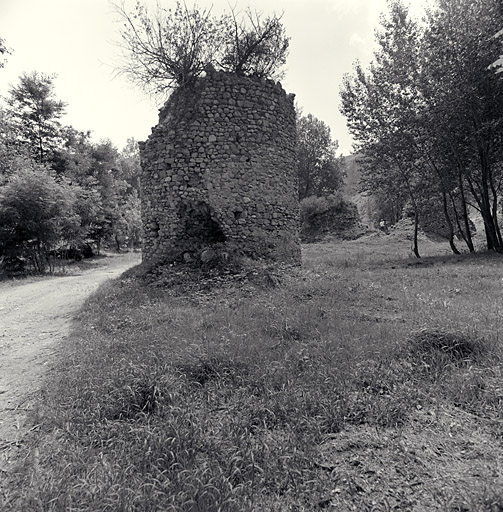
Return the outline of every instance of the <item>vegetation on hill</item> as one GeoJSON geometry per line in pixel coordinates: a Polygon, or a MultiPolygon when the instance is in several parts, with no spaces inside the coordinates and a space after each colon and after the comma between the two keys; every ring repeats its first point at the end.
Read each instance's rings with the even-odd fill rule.
{"type": "MultiPolygon", "coordinates": [[[[200,275],[194,280],[175,266],[154,279],[142,279],[133,271],[103,287],[81,310],[71,338],[65,341],[58,366],[50,375],[43,392],[44,399],[33,419],[38,428],[22,454],[17,482],[3,488],[0,499],[1,510],[148,510],[223,511],[392,510],[460,510],[495,511],[503,507],[501,424],[503,420],[501,284],[493,278],[502,272],[501,258],[489,255],[431,256],[419,260],[398,258],[410,244],[404,237],[373,235],[356,240],[307,245],[302,269],[256,267],[245,272],[200,275]]],[[[424,241],[425,254],[438,254],[442,245],[424,241]]]]}

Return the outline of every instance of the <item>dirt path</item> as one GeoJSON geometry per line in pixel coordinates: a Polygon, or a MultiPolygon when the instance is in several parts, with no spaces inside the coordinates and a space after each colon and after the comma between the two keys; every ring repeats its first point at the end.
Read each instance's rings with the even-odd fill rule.
{"type": "Polygon", "coordinates": [[[128,268],[140,262],[140,254],[130,254],[98,261],[101,265],[72,275],[40,279],[18,283],[0,283],[0,471],[6,470],[12,457],[28,428],[25,424],[26,414],[34,402],[44,373],[52,363],[58,341],[64,338],[69,332],[72,317],[87,297],[105,281],[120,274],[128,268]]]}

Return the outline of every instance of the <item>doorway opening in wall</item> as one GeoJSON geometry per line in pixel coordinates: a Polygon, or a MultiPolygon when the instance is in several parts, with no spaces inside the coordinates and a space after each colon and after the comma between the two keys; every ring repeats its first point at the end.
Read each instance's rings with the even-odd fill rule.
{"type": "Polygon", "coordinates": [[[185,203],[181,204],[179,210],[180,218],[183,219],[185,235],[189,238],[193,239],[199,243],[207,244],[222,243],[226,241],[226,237],[219,222],[215,220],[212,214],[210,206],[206,203],[202,202],[185,203]]]}

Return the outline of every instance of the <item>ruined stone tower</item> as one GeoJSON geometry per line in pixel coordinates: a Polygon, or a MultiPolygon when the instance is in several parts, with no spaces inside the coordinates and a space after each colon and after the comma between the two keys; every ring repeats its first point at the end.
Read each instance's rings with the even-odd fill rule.
{"type": "Polygon", "coordinates": [[[142,215],[144,230],[143,261],[163,261],[194,253],[215,243],[238,249],[251,258],[265,258],[273,261],[300,262],[297,178],[295,156],[295,114],[292,95],[287,95],[280,85],[268,80],[237,76],[231,73],[213,72],[197,80],[193,88],[176,90],[161,110],[158,124],[146,142],[140,144],[141,165],[142,215]]]}

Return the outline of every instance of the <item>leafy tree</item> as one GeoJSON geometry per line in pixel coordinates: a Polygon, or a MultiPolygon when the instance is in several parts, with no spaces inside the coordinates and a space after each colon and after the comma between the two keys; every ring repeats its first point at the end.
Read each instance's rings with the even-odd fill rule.
{"type": "Polygon", "coordinates": [[[118,165],[119,166],[122,179],[126,181],[129,187],[139,192],[140,188],[140,184],[139,180],[141,169],[139,149],[138,142],[133,138],[128,138],[126,145],[119,154],[118,165]]]}
{"type": "Polygon", "coordinates": [[[141,239],[140,204],[138,193],[139,160],[138,143],[132,138],[120,154],[110,141],[91,142],[90,132],[82,132],[70,126],[61,126],[59,121],[65,105],[54,97],[53,77],[37,73],[22,75],[18,86],[11,89],[7,108],[0,108],[0,186],[1,190],[0,221],[1,225],[0,256],[3,262],[30,261],[33,267],[42,272],[51,261],[48,255],[52,250],[64,255],[68,249],[78,249],[92,242],[99,250],[102,243],[137,247],[141,239]]]}
{"type": "MultiPolygon", "coordinates": [[[[12,53],[11,52],[7,47],[6,44],[5,39],[1,38],[0,39],[0,55],[4,55],[12,53]]],[[[0,68],[3,68],[5,64],[5,59],[1,60],[0,61],[0,68]]]]}
{"type": "Polygon", "coordinates": [[[244,75],[255,75],[272,78],[280,76],[280,67],[285,63],[289,41],[284,32],[280,17],[274,15],[263,19],[261,15],[248,10],[244,16],[233,12],[219,17],[213,16],[210,9],[201,9],[194,5],[191,9],[183,2],[177,1],[175,9],[167,9],[157,6],[157,10],[152,13],[138,1],[134,12],[128,12],[123,5],[115,5],[116,11],[123,23],[121,46],[124,54],[124,63],[118,71],[126,74],[135,83],[152,93],[165,93],[173,88],[185,86],[192,83],[207,70],[218,68],[244,75]]]}
{"type": "Polygon", "coordinates": [[[122,199],[120,206],[120,214],[115,223],[114,228],[114,237],[118,253],[124,245],[131,249],[136,249],[140,247],[141,241],[142,225],[140,211],[140,199],[135,189],[133,192],[122,199]]]}
{"type": "Polygon", "coordinates": [[[30,153],[27,147],[20,143],[20,138],[21,134],[17,125],[14,121],[9,110],[0,107],[0,185],[4,183],[18,168],[22,168],[26,166],[26,161],[30,161],[30,153]]]}
{"type": "Polygon", "coordinates": [[[388,193],[392,197],[408,196],[414,215],[414,253],[419,258],[418,233],[420,211],[418,198],[423,189],[427,172],[414,141],[414,122],[421,107],[421,98],[417,92],[416,84],[418,71],[415,66],[418,59],[420,33],[417,24],[410,19],[407,8],[399,1],[391,1],[389,17],[381,18],[381,30],[376,33],[378,45],[374,61],[366,73],[358,62],[353,75],[345,76],[341,94],[342,103],[341,110],[347,119],[348,126],[356,141],[356,148],[362,155],[364,182],[369,192],[388,193]]]}
{"type": "Polygon", "coordinates": [[[59,120],[65,112],[65,103],[55,98],[54,91],[54,77],[41,73],[33,72],[29,74],[22,74],[18,85],[11,88],[8,100],[11,115],[17,125],[20,135],[20,141],[26,143],[39,163],[47,161],[50,157],[52,152],[60,142],[59,138],[61,129],[59,120]]]}
{"type": "Polygon", "coordinates": [[[337,141],[332,140],[330,129],[324,122],[309,114],[306,116],[298,115],[297,124],[297,159],[299,182],[299,199],[303,199],[311,196],[324,196],[335,192],[342,186],[344,173],[344,162],[342,157],[337,157],[336,152],[338,145],[337,141]]]}
{"type": "Polygon", "coordinates": [[[481,37],[483,33],[494,34],[503,24],[503,14],[498,0],[439,0],[438,9],[430,14],[423,52],[427,60],[424,65],[431,80],[429,95],[430,126],[437,128],[437,140],[441,142],[437,147],[453,162],[451,175],[456,177],[462,204],[469,202],[478,209],[483,219],[488,250],[503,251],[503,243],[498,219],[499,199],[503,177],[501,140],[503,125],[503,89],[499,80],[489,66],[499,44],[495,38],[481,37]]]}
{"type": "Polygon", "coordinates": [[[366,162],[364,180],[368,188],[389,194],[393,188],[397,197],[401,189],[407,192],[415,217],[415,254],[419,255],[417,244],[417,227],[423,213],[442,212],[453,252],[458,252],[454,242],[454,233],[459,233],[465,240],[469,250],[473,250],[467,204],[475,205],[484,220],[487,248],[503,251],[502,239],[498,223],[499,198],[503,179],[501,136],[503,125],[503,89],[489,66],[498,44],[494,39],[480,37],[480,33],[495,33],[499,24],[503,24],[503,17],[496,0],[439,0],[437,9],[430,13],[423,28],[408,16],[407,10],[399,0],[392,0],[389,16],[382,19],[382,29],[377,35],[379,48],[367,73],[357,63],[353,76],[346,76],[342,92],[342,110],[366,162]]]}
{"type": "Polygon", "coordinates": [[[0,255],[4,264],[24,258],[28,259],[36,271],[43,272],[50,263],[49,255],[51,250],[55,249],[61,240],[71,238],[79,230],[80,220],[74,209],[75,195],[71,187],[64,183],[59,183],[50,176],[46,168],[35,165],[31,168],[21,169],[9,179],[7,183],[0,187],[0,255]]]}
{"type": "Polygon", "coordinates": [[[63,129],[64,145],[54,154],[53,167],[60,177],[68,180],[80,190],[77,194],[77,208],[81,216],[83,226],[86,227],[88,239],[96,245],[99,251],[102,243],[113,244],[119,248],[125,244],[130,245],[131,239],[137,247],[140,239],[139,211],[140,203],[138,198],[140,166],[138,144],[134,139],[129,139],[125,148],[120,153],[108,139],[95,144],[91,141],[89,132],[80,132],[70,127],[63,129]]]}

